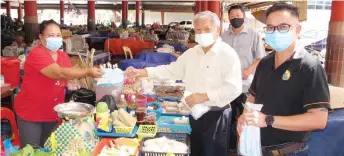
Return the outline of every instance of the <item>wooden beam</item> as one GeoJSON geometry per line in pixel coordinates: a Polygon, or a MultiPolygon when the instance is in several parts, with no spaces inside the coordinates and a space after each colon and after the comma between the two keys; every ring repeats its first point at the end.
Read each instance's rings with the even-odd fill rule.
{"type": "Polygon", "coordinates": [[[165,9],[163,10],[150,10],[150,12],[173,12],[188,13],[193,13],[193,11],[191,10],[175,10],[165,9]]]}

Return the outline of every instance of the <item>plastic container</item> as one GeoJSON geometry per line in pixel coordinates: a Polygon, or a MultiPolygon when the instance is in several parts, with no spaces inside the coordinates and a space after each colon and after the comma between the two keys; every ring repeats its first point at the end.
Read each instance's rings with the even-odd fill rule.
{"type": "Polygon", "coordinates": [[[147,106],[155,107],[155,109],[153,110],[147,110],[147,114],[148,113],[154,112],[156,115],[156,119],[159,119],[162,114],[163,111],[161,107],[160,103],[156,102],[149,102],[151,103],[147,103],[147,106]]]}
{"type": "Polygon", "coordinates": [[[119,134],[131,134],[133,131],[135,127],[136,126],[132,127],[120,127],[114,126],[115,132],[119,134]]]}
{"type": "Polygon", "coordinates": [[[152,138],[155,137],[155,136],[157,132],[157,126],[155,125],[140,125],[138,130],[137,133],[138,139],[148,138],[152,138]]]}
{"type": "Polygon", "coordinates": [[[184,116],[182,115],[163,115],[157,120],[158,132],[179,133],[188,133],[190,134],[192,130],[190,125],[188,124],[175,124],[174,121],[175,118],[180,118],[180,119],[184,116]]]}
{"type": "Polygon", "coordinates": [[[120,98],[120,99],[118,103],[116,101],[118,109],[123,108],[125,110],[127,110],[128,106],[128,104],[123,93],[122,95],[121,93],[120,98]]]}
{"type": "Polygon", "coordinates": [[[147,101],[147,97],[143,95],[137,95],[136,98],[136,102],[139,108],[140,107],[146,107],[147,101]]]}
{"type": "Polygon", "coordinates": [[[4,77],[4,82],[10,84],[11,86],[11,88],[15,88],[19,85],[20,81],[20,64],[21,60],[15,57],[1,57],[1,75],[5,76],[4,77]]]}
{"type": "MultiPolygon", "coordinates": [[[[102,151],[104,147],[109,146],[110,146],[110,141],[114,140],[116,139],[110,138],[102,138],[98,145],[96,146],[91,155],[92,156],[99,156],[97,155],[101,154],[102,151]]],[[[137,153],[139,153],[139,147],[137,150],[137,153]]]]}
{"type": "Polygon", "coordinates": [[[147,98],[147,103],[153,102],[157,102],[156,101],[155,95],[151,95],[145,94],[145,95],[147,98]]]}
{"type": "MultiPolygon", "coordinates": [[[[186,153],[171,153],[175,156],[187,156],[191,153],[190,144],[190,138],[188,134],[186,133],[157,133],[155,138],[157,138],[165,136],[166,138],[176,140],[176,141],[186,143],[186,144],[188,147],[188,152],[186,153]]],[[[143,151],[144,143],[147,140],[152,138],[144,138],[141,143],[140,151],[141,155],[142,156],[165,156],[169,153],[152,152],[143,151]]]]}
{"type": "MultiPolygon", "coordinates": [[[[121,84],[117,84],[113,85],[96,85],[95,89],[96,97],[96,101],[100,100],[103,96],[108,95],[113,95],[114,97],[113,93],[117,93],[114,95],[117,96],[117,99],[119,99],[120,93],[123,87],[123,85],[121,84]]],[[[116,99],[116,97],[114,98],[116,99]]]]}
{"type": "Polygon", "coordinates": [[[102,137],[113,137],[117,138],[121,137],[134,138],[136,135],[138,128],[138,126],[136,126],[132,128],[134,129],[132,130],[130,130],[130,127],[117,127],[118,132],[115,129],[114,131],[115,127],[114,129],[113,127],[111,132],[105,132],[101,130],[97,129],[97,136],[102,137]],[[130,132],[128,131],[132,131],[132,133],[118,133],[119,132],[130,132]]]}
{"type": "Polygon", "coordinates": [[[5,140],[4,141],[4,148],[6,149],[4,149],[6,156],[10,156],[11,154],[16,152],[17,151],[13,146],[11,143],[11,139],[7,139],[5,140]]]}
{"type": "Polygon", "coordinates": [[[111,94],[113,96],[116,103],[119,103],[121,98],[122,90],[116,89],[112,91],[111,94]]]}

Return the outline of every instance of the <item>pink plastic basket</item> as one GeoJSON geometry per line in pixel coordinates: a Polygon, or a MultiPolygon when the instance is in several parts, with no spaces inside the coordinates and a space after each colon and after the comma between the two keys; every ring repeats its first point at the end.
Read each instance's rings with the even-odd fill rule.
{"type": "Polygon", "coordinates": [[[143,95],[137,95],[136,98],[136,103],[137,103],[139,107],[146,107],[147,101],[147,97],[143,95]]]}

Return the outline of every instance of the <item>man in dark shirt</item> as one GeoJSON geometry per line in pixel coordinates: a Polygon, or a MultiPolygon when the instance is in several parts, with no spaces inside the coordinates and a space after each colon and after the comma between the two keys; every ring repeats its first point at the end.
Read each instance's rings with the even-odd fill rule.
{"type": "Polygon", "coordinates": [[[261,128],[261,140],[263,148],[263,155],[294,155],[301,156],[308,155],[308,146],[304,143],[309,140],[312,130],[323,129],[326,127],[328,114],[329,102],[329,90],[325,72],[319,61],[314,58],[302,47],[297,44],[297,36],[300,32],[301,28],[299,24],[299,13],[298,8],[286,3],[278,3],[269,8],[266,13],[267,21],[267,26],[265,27],[266,37],[266,43],[274,49],[274,51],[262,59],[258,66],[251,86],[249,90],[250,95],[247,101],[256,104],[264,104],[261,112],[245,110],[238,120],[237,130],[240,136],[243,125],[253,125],[261,128]]]}

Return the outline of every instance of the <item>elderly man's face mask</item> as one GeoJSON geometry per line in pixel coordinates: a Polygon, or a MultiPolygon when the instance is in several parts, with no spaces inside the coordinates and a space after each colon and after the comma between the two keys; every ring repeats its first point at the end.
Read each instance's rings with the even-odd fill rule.
{"type": "Polygon", "coordinates": [[[200,19],[195,21],[194,25],[195,33],[195,40],[199,45],[203,47],[207,47],[213,44],[219,35],[219,31],[220,29],[215,26],[215,25],[210,19],[204,18],[205,19],[200,19]]]}

